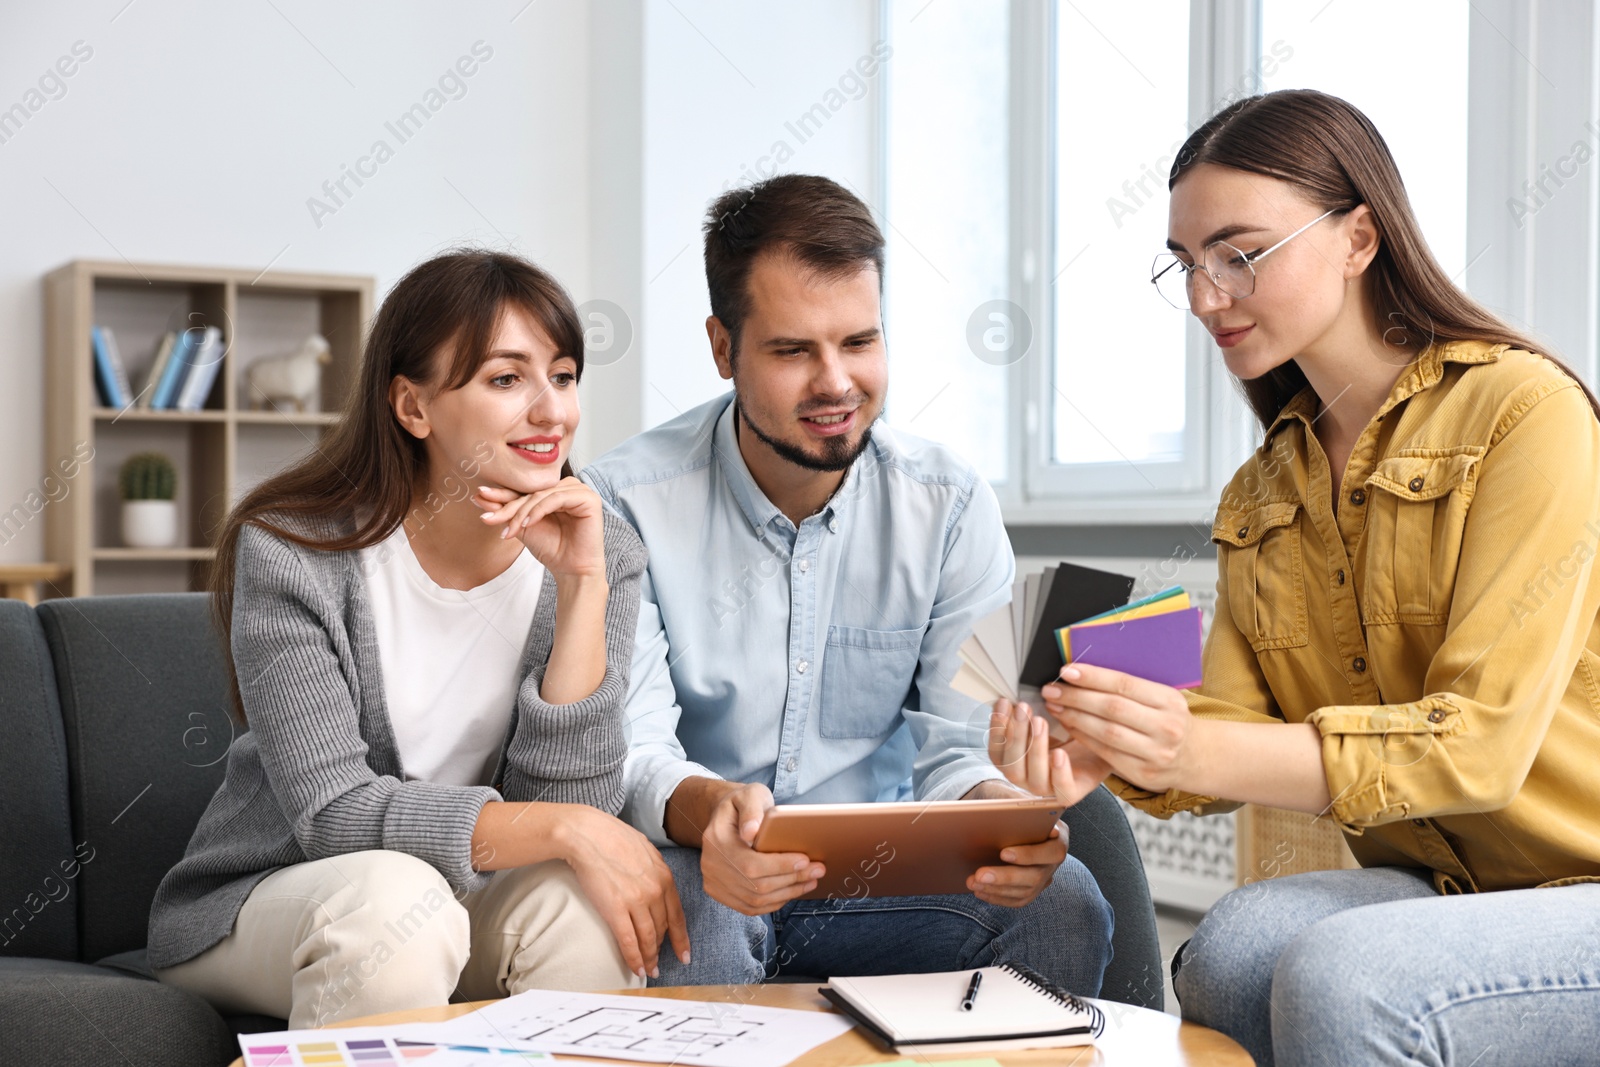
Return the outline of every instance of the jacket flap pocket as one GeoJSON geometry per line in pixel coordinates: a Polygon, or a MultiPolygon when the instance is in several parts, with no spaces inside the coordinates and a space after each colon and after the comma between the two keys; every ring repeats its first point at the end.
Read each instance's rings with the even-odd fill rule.
{"type": "Polygon", "coordinates": [[[1416,456],[1395,456],[1377,462],[1367,484],[1407,500],[1418,501],[1432,500],[1449,494],[1473,478],[1483,451],[1480,447],[1468,451],[1456,450],[1448,454],[1416,456]]]}
{"type": "Polygon", "coordinates": [[[1257,543],[1267,532],[1290,525],[1301,505],[1298,501],[1291,500],[1262,505],[1250,510],[1219,513],[1214,522],[1212,533],[1212,541],[1239,547],[1243,547],[1257,543]]]}

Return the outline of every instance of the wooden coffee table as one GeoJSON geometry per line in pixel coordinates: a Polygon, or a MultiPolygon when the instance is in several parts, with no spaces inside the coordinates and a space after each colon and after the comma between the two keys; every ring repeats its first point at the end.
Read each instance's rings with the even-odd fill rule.
{"type": "MultiPolygon", "coordinates": [[[[1253,1067],[1253,1060],[1236,1042],[1222,1034],[1158,1011],[1116,1004],[1107,1011],[1106,1031],[1095,1045],[1063,1049],[1046,1049],[1017,1052],[942,1054],[938,1056],[886,1053],[855,1028],[794,1060],[791,1067],[849,1067],[906,1060],[937,1065],[940,1061],[991,1057],[1003,1065],[1061,1065],[1065,1067],[1253,1067]]],[[[767,984],[750,986],[686,986],[620,991],[625,995],[720,1002],[737,1002],[771,1007],[821,1011],[832,1009],[813,984],[767,984]]],[[[349,1020],[334,1026],[361,1026],[444,1020],[461,1015],[493,1002],[475,1002],[384,1014],[349,1020]]],[[[558,1062],[636,1065],[638,1061],[562,1056],[558,1062]]],[[[243,1067],[243,1059],[236,1059],[232,1067],[243,1067]]]]}

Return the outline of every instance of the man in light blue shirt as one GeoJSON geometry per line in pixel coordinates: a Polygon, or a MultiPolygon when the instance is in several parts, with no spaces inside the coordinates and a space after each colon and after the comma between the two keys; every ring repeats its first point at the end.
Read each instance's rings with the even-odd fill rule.
{"type": "Polygon", "coordinates": [[[880,309],[883,239],[864,203],[828,179],[788,174],[728,193],[712,206],[705,228],[712,356],[735,390],[629,440],[580,473],[638,531],[649,550],[627,713],[629,736],[624,817],[663,848],[688,916],[694,964],[662,956],[659,983],[751,982],[782,973],[824,975],[957,970],[1009,960],[1028,964],[1076,993],[1095,995],[1110,954],[1111,912],[1089,873],[1067,853],[1064,827],[1047,843],[1006,850],[1004,863],[978,870],[960,895],[803,901],[824,870],[804,855],[760,853],[750,846],[764,811],[774,804],[1017,797],[984,749],[990,710],[948,687],[973,623],[1008,601],[1015,565],[995,495],[973,468],[940,445],[898,433],[878,422],[888,382],[880,309]]]}

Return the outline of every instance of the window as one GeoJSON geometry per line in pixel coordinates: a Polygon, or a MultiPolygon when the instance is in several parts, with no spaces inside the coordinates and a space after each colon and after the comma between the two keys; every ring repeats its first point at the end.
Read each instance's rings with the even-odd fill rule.
{"type": "Polygon", "coordinates": [[[1262,0],[1260,36],[1278,62],[1262,67],[1262,91],[1310,87],[1338,96],[1360,108],[1381,132],[1394,155],[1415,214],[1436,258],[1451,276],[1461,276],[1468,261],[1466,246],[1468,155],[1468,30],[1471,8],[1468,0],[1435,0],[1427,4],[1399,4],[1386,0],[1340,0],[1337,19],[1325,10],[1328,0],[1262,0]],[[1375,67],[1362,59],[1373,50],[1373,27],[1381,24],[1383,39],[1401,42],[1427,42],[1427,55],[1460,58],[1455,62],[1382,62],[1375,67]]]}
{"type": "Polygon", "coordinates": [[[1508,0],[1442,0],[1424,5],[1353,0],[1165,0],[1134,6],[1112,0],[883,0],[883,32],[894,53],[886,64],[882,195],[890,257],[885,308],[891,359],[890,422],[963,451],[997,486],[1009,523],[1188,522],[1210,515],[1223,486],[1260,436],[1207,333],[1150,291],[1149,267],[1166,238],[1166,173],[1183,138],[1225,103],[1259,91],[1312,87],[1350,100],[1383,132],[1437,261],[1472,295],[1538,335],[1591,377],[1600,358],[1600,169],[1600,124],[1600,2],[1550,8],[1508,0]]]}
{"type": "Polygon", "coordinates": [[[893,53],[887,61],[885,181],[887,255],[885,309],[890,368],[888,422],[899,429],[950,444],[994,483],[1004,485],[1011,475],[1007,433],[1009,372],[1017,324],[1007,318],[1005,304],[1009,294],[1009,7],[1005,0],[929,4],[927,0],[890,0],[885,11],[893,53]]]}
{"type": "Polygon", "coordinates": [[[1468,33],[1474,10],[1467,0],[1411,5],[1359,0],[1166,0],[1143,6],[1108,0],[884,0],[885,35],[894,50],[886,70],[883,203],[889,252],[886,311],[891,363],[890,422],[967,454],[997,486],[1010,522],[1174,522],[1204,518],[1259,434],[1207,334],[1189,316],[1162,303],[1148,284],[1150,262],[1166,242],[1167,170],[1183,138],[1222,104],[1258,91],[1307,86],[1343,96],[1368,112],[1393,149],[1424,232],[1445,269],[1463,279],[1472,259],[1468,247],[1468,33]],[[1412,60],[1387,61],[1395,48],[1412,60]]]}
{"type": "Polygon", "coordinates": [[[1186,2],[1151,8],[1136,4],[1062,2],[1057,11],[1054,38],[1054,252],[1050,286],[1054,322],[1052,420],[1048,454],[1051,465],[1170,465],[1184,461],[1190,370],[1186,356],[1184,315],[1153,303],[1148,268],[1166,241],[1166,180],[1171,161],[1188,133],[1189,14],[1186,2]]]}

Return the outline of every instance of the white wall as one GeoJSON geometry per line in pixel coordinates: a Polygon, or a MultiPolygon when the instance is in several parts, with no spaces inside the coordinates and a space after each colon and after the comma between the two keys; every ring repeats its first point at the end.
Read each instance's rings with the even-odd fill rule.
{"type": "Polygon", "coordinates": [[[878,78],[858,100],[844,93],[830,99],[841,106],[803,140],[788,126],[838,88],[839,78],[870,50],[877,34],[877,4],[863,0],[809,0],[804,4],[718,0],[676,0],[646,5],[645,24],[644,238],[642,248],[644,274],[640,377],[644,426],[654,425],[728,389],[712,363],[703,323],[710,311],[705,286],[700,227],[708,204],[728,188],[780,171],[818,173],[847,184],[870,202],[876,199],[878,78]]]}
{"type": "MultiPolygon", "coordinates": [[[[80,5],[12,3],[0,17],[0,111],[30,100],[24,94],[76,44],[92,53],[31,115],[0,144],[0,185],[7,211],[0,263],[0,514],[23,499],[57,458],[43,455],[42,274],[76,257],[356,272],[376,275],[381,295],[409,266],[456,242],[471,241],[517,250],[552,270],[582,300],[589,283],[589,10],[577,0],[516,0],[478,5],[348,3],[333,6],[304,0],[218,4],[185,0],[101,0],[80,5]],[[426,94],[478,40],[493,54],[477,68],[404,144],[384,127],[426,94]],[[317,226],[306,203],[346,165],[354,165],[381,138],[394,154],[359,188],[317,226]]],[[[37,519],[0,550],[0,562],[42,559],[42,522],[37,519]]]]}
{"type": "MultiPolygon", "coordinates": [[[[0,147],[0,179],[9,211],[7,239],[0,247],[0,377],[9,392],[0,423],[0,513],[34,489],[54,458],[42,455],[41,275],[74,257],[370,273],[381,295],[408,267],[451,244],[468,241],[513,249],[552,269],[581,303],[604,299],[620,309],[622,322],[588,321],[632,333],[626,351],[592,363],[583,382],[585,417],[574,453],[579,465],[620,441],[726,390],[709,357],[700,224],[708,204],[729,187],[783,170],[827,174],[876,202],[880,78],[839,82],[878,41],[878,8],[868,0],[818,0],[805,6],[745,0],[536,0],[457,7],[361,2],[331,7],[298,0],[220,6],[188,0],[108,0],[85,8],[18,7],[0,20],[0,110],[12,105],[75,43],[90,56],[0,147]],[[493,53],[403,144],[388,127],[479,42],[493,53]],[[394,152],[359,188],[348,179],[337,203],[322,187],[372,152],[380,139],[394,152]],[[797,120],[820,103],[828,117],[801,132],[797,120]]],[[[42,521],[0,548],[0,562],[42,558],[42,521]]]]}

